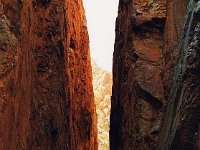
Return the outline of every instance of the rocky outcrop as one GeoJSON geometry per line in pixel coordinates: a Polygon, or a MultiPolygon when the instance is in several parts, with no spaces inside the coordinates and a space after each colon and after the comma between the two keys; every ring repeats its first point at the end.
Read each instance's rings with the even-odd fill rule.
{"type": "Polygon", "coordinates": [[[112,83],[112,77],[111,73],[98,66],[94,61],[95,60],[92,60],[92,64],[93,80],[93,84],[95,101],[97,113],[98,123],[97,122],[98,136],[98,149],[101,150],[109,150],[109,137],[110,121],[110,117],[111,101],[112,83]]]}
{"type": "Polygon", "coordinates": [[[167,1],[163,0],[145,0],[141,1],[133,0],[128,1],[122,0],[119,3],[118,17],[116,23],[116,34],[115,49],[113,59],[113,87],[111,103],[111,122],[110,139],[111,149],[135,149],[140,150],[157,149],[194,149],[195,145],[194,143],[198,143],[199,114],[198,89],[198,51],[198,21],[199,14],[195,12],[197,1],[191,1],[189,6],[187,0],[171,0],[167,1]],[[188,14],[184,30],[183,30],[185,19],[187,12],[188,14]]]}
{"type": "Polygon", "coordinates": [[[92,77],[87,30],[85,26],[85,19],[82,1],[77,1],[69,0],[65,1],[59,0],[45,0],[47,1],[31,0],[18,1],[12,0],[0,0],[0,67],[0,149],[96,149],[97,145],[96,136],[96,118],[92,87],[92,77]]]}

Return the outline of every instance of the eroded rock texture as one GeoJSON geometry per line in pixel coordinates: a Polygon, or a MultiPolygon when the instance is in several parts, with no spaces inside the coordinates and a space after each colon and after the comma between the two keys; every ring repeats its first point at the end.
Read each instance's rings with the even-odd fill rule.
{"type": "Polygon", "coordinates": [[[71,105],[70,106],[70,114],[71,120],[70,127],[72,131],[71,133],[72,139],[71,138],[72,144],[72,148],[76,150],[77,149],[92,149],[97,150],[97,126],[96,109],[94,103],[94,97],[92,83],[92,72],[90,55],[89,50],[89,43],[86,18],[85,17],[85,12],[83,8],[82,0],[67,0],[67,41],[68,59],[67,70],[69,78],[69,97],[71,105]]]}
{"type": "Polygon", "coordinates": [[[175,69],[175,67],[178,56],[180,46],[179,46],[182,39],[183,31],[184,24],[187,11],[188,0],[178,0],[176,1],[172,0],[168,0],[167,3],[167,15],[165,27],[163,49],[163,58],[164,62],[163,75],[163,80],[165,96],[166,101],[169,97],[169,94],[175,69]]]}
{"type": "Polygon", "coordinates": [[[199,112],[198,89],[199,85],[198,80],[198,51],[199,47],[198,42],[198,31],[197,31],[199,14],[195,11],[198,3],[192,0],[190,6],[188,0],[171,0],[167,1],[163,0],[120,0],[119,4],[118,17],[116,23],[116,34],[115,49],[113,59],[113,92],[111,103],[111,122],[110,139],[111,149],[123,149],[127,150],[132,149],[150,150],[161,149],[165,150],[172,149],[193,149],[198,141],[199,112]],[[183,29],[185,20],[186,20],[185,29],[183,29]]]}
{"type": "Polygon", "coordinates": [[[17,0],[0,0],[0,94],[0,150],[8,149],[12,150],[17,149],[40,149],[44,150],[49,149],[55,150],[80,149],[96,149],[97,145],[96,138],[96,123],[95,108],[93,100],[92,83],[92,77],[89,50],[87,29],[85,26],[85,20],[82,2],[70,0],[66,1],[60,0],[17,0]]]}
{"type": "Polygon", "coordinates": [[[200,3],[194,0],[190,0],[188,6],[185,24],[184,30],[181,39],[180,44],[178,48],[178,57],[175,69],[175,72],[173,76],[173,80],[171,86],[170,85],[171,90],[169,94],[169,98],[167,104],[166,111],[164,114],[164,120],[161,134],[158,149],[164,150],[169,149],[181,149],[179,150],[199,149],[199,136],[200,114],[199,87],[200,89],[199,74],[200,70],[199,65],[199,51],[200,43],[199,45],[200,31],[200,3]]]}
{"type": "Polygon", "coordinates": [[[116,24],[116,39],[114,55],[113,80],[113,91],[111,109],[111,129],[110,133],[111,149],[155,149],[155,144],[157,140],[157,136],[159,129],[160,120],[159,119],[160,111],[163,105],[164,97],[164,91],[161,74],[163,61],[162,55],[163,33],[166,15],[166,2],[161,0],[157,1],[146,1],[148,0],[141,1],[137,1],[120,1],[118,16],[116,24]]]}

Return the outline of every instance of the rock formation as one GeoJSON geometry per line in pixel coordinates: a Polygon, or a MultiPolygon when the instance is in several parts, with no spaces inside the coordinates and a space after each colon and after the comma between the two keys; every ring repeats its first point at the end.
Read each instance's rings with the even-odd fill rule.
{"type": "Polygon", "coordinates": [[[97,65],[94,60],[92,60],[92,64],[93,80],[94,95],[97,113],[98,123],[97,121],[98,137],[98,149],[101,150],[109,150],[109,138],[110,120],[110,115],[111,101],[112,83],[112,77],[111,73],[106,70],[105,70],[97,65]]]}
{"type": "Polygon", "coordinates": [[[96,118],[92,87],[92,76],[90,60],[88,36],[85,20],[84,11],[81,0],[76,1],[74,0],[16,0],[0,0],[0,112],[0,149],[8,149],[12,150],[19,149],[46,149],[60,149],[68,149],[72,150],[81,149],[97,149],[96,132],[96,118]]]}
{"type": "MultiPolygon", "coordinates": [[[[97,120],[92,83],[92,73],[89,49],[89,42],[85,16],[81,0],[0,0],[0,150],[57,150],[98,150],[97,137],[97,120]]],[[[187,150],[200,149],[200,61],[200,0],[120,0],[118,15],[116,22],[116,39],[113,60],[113,83],[111,105],[110,146],[111,150],[187,150]]],[[[99,139],[100,147],[108,148],[108,120],[110,106],[111,80],[111,75],[107,72],[100,69],[94,64],[93,73],[94,79],[93,84],[99,119],[98,124],[99,139]]]]}
{"type": "Polygon", "coordinates": [[[197,146],[199,134],[200,113],[199,110],[200,104],[198,100],[198,90],[199,86],[198,79],[199,75],[198,60],[198,23],[200,15],[197,10],[197,1],[190,0],[190,3],[186,0],[120,0],[119,5],[118,15],[116,23],[116,36],[115,49],[113,59],[113,87],[111,105],[111,120],[110,141],[111,149],[122,149],[153,150],[157,149],[161,150],[176,149],[193,149],[197,146]]]}

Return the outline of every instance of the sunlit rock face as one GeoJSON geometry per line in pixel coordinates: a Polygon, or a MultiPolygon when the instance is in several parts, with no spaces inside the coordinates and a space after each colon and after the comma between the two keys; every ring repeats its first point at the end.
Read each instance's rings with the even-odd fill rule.
{"type": "Polygon", "coordinates": [[[158,139],[159,129],[161,121],[160,118],[161,111],[164,101],[164,89],[162,81],[162,68],[163,62],[162,53],[163,37],[166,14],[166,1],[162,0],[151,1],[145,0],[128,0],[130,1],[120,0],[119,5],[118,16],[116,22],[116,33],[115,48],[113,56],[113,86],[111,108],[111,121],[110,139],[111,149],[142,150],[155,149],[156,143],[158,139]]]}
{"type": "Polygon", "coordinates": [[[110,126],[109,128],[110,118],[111,99],[112,81],[112,77],[111,73],[98,66],[93,60],[92,62],[93,80],[93,84],[95,101],[97,113],[98,123],[97,122],[98,134],[98,146],[99,150],[108,150],[109,148],[109,132],[110,126]]]}
{"type": "Polygon", "coordinates": [[[85,24],[86,21],[82,1],[83,0],[0,0],[0,150],[39,150],[97,150],[97,140],[96,117],[92,85],[92,72],[90,58],[88,33],[85,24]]]}

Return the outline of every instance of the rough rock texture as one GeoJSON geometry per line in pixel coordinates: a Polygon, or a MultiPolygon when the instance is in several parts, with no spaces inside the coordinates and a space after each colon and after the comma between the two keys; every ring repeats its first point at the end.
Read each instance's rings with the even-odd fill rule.
{"type": "Polygon", "coordinates": [[[96,149],[97,145],[96,136],[96,119],[92,88],[92,76],[89,51],[87,28],[85,28],[85,20],[82,2],[70,0],[66,1],[60,0],[25,0],[21,1],[9,0],[0,0],[0,95],[0,149],[53,149],[51,150],[60,149],[96,149]],[[74,53],[71,52],[73,48],[74,53]]]}
{"type": "Polygon", "coordinates": [[[132,149],[150,150],[161,149],[165,150],[170,149],[193,149],[198,146],[199,112],[199,103],[198,99],[199,91],[198,74],[199,70],[198,65],[198,31],[194,32],[195,28],[198,28],[199,13],[192,15],[196,2],[191,4],[187,10],[188,0],[120,0],[119,4],[118,17],[116,23],[116,34],[115,49],[113,59],[113,87],[111,103],[111,120],[110,141],[111,149],[123,149],[127,150],[132,149]],[[188,15],[184,31],[183,28],[187,12],[188,15]],[[193,22],[192,24],[187,22],[193,22]]]}
{"type": "Polygon", "coordinates": [[[169,98],[167,104],[166,111],[164,115],[164,120],[158,148],[159,150],[174,149],[186,150],[193,149],[199,149],[199,140],[200,110],[200,100],[199,102],[200,92],[199,94],[200,86],[199,76],[200,74],[200,62],[199,64],[200,54],[199,50],[200,44],[200,8],[200,4],[193,0],[190,0],[188,6],[186,19],[183,34],[178,48],[179,52],[172,83],[171,86],[171,90],[169,94],[169,98]]]}
{"type": "Polygon", "coordinates": [[[109,137],[110,121],[110,117],[111,101],[112,83],[112,77],[111,73],[98,66],[94,61],[95,60],[92,60],[92,64],[93,80],[94,94],[98,121],[97,125],[98,133],[98,149],[101,150],[109,150],[109,137]]]}
{"type": "Polygon", "coordinates": [[[153,1],[141,0],[131,1],[124,1],[120,0],[118,16],[116,23],[116,36],[115,49],[113,59],[113,89],[111,109],[111,122],[110,139],[111,149],[127,149],[125,150],[134,149],[155,149],[155,143],[158,137],[160,120],[159,121],[160,109],[162,108],[164,99],[164,90],[162,80],[162,74],[161,74],[163,62],[162,54],[163,36],[163,32],[166,15],[166,2],[161,0],[153,1]]]}

